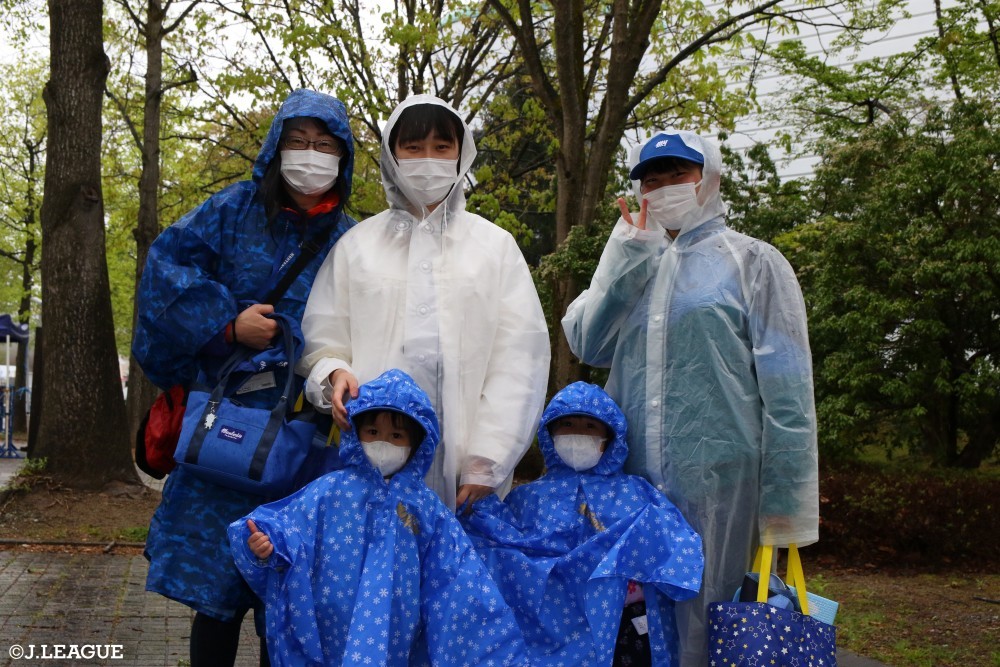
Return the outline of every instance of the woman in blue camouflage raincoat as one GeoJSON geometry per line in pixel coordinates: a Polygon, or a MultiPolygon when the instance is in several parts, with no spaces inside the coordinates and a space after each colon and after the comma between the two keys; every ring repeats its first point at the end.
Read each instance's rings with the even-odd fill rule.
{"type": "Polygon", "coordinates": [[[365,454],[355,428],[342,433],[341,452],[344,469],[327,474],[288,498],[259,507],[247,517],[270,539],[274,550],[266,560],[257,560],[247,543],[251,533],[245,517],[229,527],[232,550],[237,566],[256,593],[266,601],[267,643],[274,666],[365,665],[505,666],[526,664],[523,640],[512,613],[452,513],[424,481],[438,445],[439,426],[428,396],[403,371],[391,370],[359,388],[359,395],[346,406],[350,420],[367,411],[388,409],[409,416],[421,426],[425,435],[403,468],[386,480],[365,454]]]}
{"type": "Polygon", "coordinates": [[[677,642],[672,602],[693,598],[700,587],[703,563],[701,540],[674,505],[642,478],[621,472],[628,453],[625,417],[615,402],[598,386],[577,381],[557,393],[546,408],[538,430],[538,442],[546,464],[546,474],[534,482],[514,488],[502,503],[495,495],[477,503],[463,523],[516,615],[528,645],[531,664],[538,666],[583,665],[594,667],[613,664],[620,622],[625,622],[622,612],[630,581],[643,585],[647,617],[635,622],[647,625],[653,665],[676,665],[677,642]],[[549,429],[555,422],[572,415],[589,416],[606,425],[609,441],[595,466],[577,471],[559,456],[549,429]]]}
{"type": "MultiPolygon", "coordinates": [[[[342,212],[351,190],[354,149],[345,107],[335,98],[314,91],[296,90],[285,100],[275,117],[254,165],[252,179],[228,186],[161,233],[151,247],[139,288],[137,325],[132,350],[147,376],[161,388],[191,383],[200,370],[211,377],[238,343],[258,350],[268,347],[278,328],[268,315],[276,311],[299,323],[315,274],[334,243],[355,223],[342,212]],[[260,303],[299,254],[305,242],[320,244],[319,250],[273,306],[260,303]]],[[[262,499],[208,483],[178,469],[171,473],[163,490],[163,498],[152,519],[145,554],[150,561],[147,589],[183,603],[196,611],[191,636],[191,667],[233,665],[242,619],[249,608],[260,604],[233,565],[226,534],[228,524],[257,506],[262,499]]],[[[265,388],[240,396],[246,404],[271,405],[281,387],[265,388]]]]}

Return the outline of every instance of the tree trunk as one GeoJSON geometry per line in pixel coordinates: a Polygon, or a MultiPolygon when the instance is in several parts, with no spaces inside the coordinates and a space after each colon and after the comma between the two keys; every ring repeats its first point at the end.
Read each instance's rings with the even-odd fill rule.
{"type": "MultiPolygon", "coordinates": [[[[147,6],[145,33],[147,68],[145,78],[145,97],[143,122],[142,167],[139,185],[139,211],[137,225],[134,231],[136,247],[135,291],[133,299],[133,331],[135,331],[138,311],[138,291],[149,248],[160,232],[158,195],[160,183],[160,139],[162,92],[162,50],[164,11],[159,0],[149,0],[147,6]]],[[[153,402],[158,392],[156,387],[147,379],[134,357],[130,357],[129,369],[128,394],[126,407],[129,435],[135,434],[143,417],[153,402]]]]}
{"type": "Polygon", "coordinates": [[[45,387],[35,455],[47,458],[52,475],[70,487],[97,488],[114,479],[138,483],[131,455],[117,359],[106,255],[101,177],[102,98],[109,66],[102,44],[103,0],[49,0],[51,73],[43,94],[47,109],[48,135],[44,196],[41,217],[43,239],[42,258],[43,324],[46,331],[42,349],[45,359],[43,381],[45,387]]]}

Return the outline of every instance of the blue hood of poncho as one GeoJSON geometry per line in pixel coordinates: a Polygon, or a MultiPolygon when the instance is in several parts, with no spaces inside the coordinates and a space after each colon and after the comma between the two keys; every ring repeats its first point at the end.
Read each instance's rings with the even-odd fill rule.
{"type": "Polygon", "coordinates": [[[317,118],[326,125],[331,134],[341,139],[346,144],[346,154],[340,158],[339,172],[345,183],[347,192],[351,191],[354,163],[354,149],[353,138],[344,104],[331,96],[307,89],[298,89],[290,94],[282,104],[274,118],[254,164],[252,177],[255,182],[259,183],[276,153],[285,120],[306,117],[317,118]]]}
{"type": "Polygon", "coordinates": [[[620,472],[628,453],[625,421],[621,410],[599,386],[577,382],[558,392],[545,410],[537,437],[549,471],[536,481],[514,488],[503,503],[493,495],[474,505],[472,515],[461,520],[518,619],[528,645],[532,665],[610,664],[629,579],[644,584],[654,665],[671,665],[676,649],[672,602],[695,597],[700,586],[703,563],[701,540],[666,497],[641,478],[620,472]],[[554,450],[547,424],[565,415],[588,415],[608,424],[615,436],[596,467],[580,473],[565,465],[554,450]]]}
{"type": "Polygon", "coordinates": [[[562,469],[576,475],[576,472],[565,464],[556,452],[548,428],[551,423],[563,417],[573,415],[582,415],[594,418],[607,425],[614,435],[599,462],[586,473],[609,476],[621,472],[628,454],[626,435],[627,426],[624,414],[611,397],[599,386],[582,382],[576,382],[559,391],[553,398],[543,413],[537,435],[539,446],[549,475],[562,469]]]}
{"type": "MultiPolygon", "coordinates": [[[[441,435],[437,419],[428,396],[407,373],[397,369],[391,369],[374,380],[359,386],[359,396],[347,404],[348,417],[352,420],[361,413],[372,410],[393,410],[414,419],[423,429],[425,434],[423,441],[415,446],[413,455],[403,468],[393,476],[392,480],[407,478],[411,482],[416,481],[421,483],[430,468],[441,435]]],[[[365,455],[355,429],[341,433],[340,458],[344,466],[354,466],[370,472],[381,478],[381,476],[365,455]]]]}
{"type": "Polygon", "coordinates": [[[236,566],[257,595],[264,599],[269,654],[274,667],[316,665],[410,667],[416,665],[526,665],[524,642],[512,613],[452,513],[424,483],[423,476],[433,458],[440,433],[428,396],[403,371],[391,370],[359,388],[359,396],[347,405],[350,417],[369,410],[393,409],[412,417],[424,428],[426,435],[404,468],[386,482],[365,455],[353,430],[342,434],[341,456],[346,468],[327,474],[286,499],[260,506],[248,516],[273,543],[274,552],[267,561],[258,561],[248,549],[246,517],[229,525],[229,540],[236,566]]]}

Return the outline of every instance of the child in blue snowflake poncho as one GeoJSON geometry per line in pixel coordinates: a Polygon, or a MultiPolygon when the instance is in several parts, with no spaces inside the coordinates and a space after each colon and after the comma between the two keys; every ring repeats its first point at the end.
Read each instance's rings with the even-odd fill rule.
{"type": "Polygon", "coordinates": [[[513,615],[453,515],[423,481],[439,439],[438,423],[427,395],[403,371],[391,370],[359,388],[359,396],[346,407],[355,429],[342,433],[340,454],[345,467],[320,478],[288,498],[259,507],[247,517],[231,524],[228,532],[235,562],[252,589],[265,601],[268,651],[273,665],[497,665],[526,665],[523,638],[513,615]]]}
{"type": "Polygon", "coordinates": [[[694,597],[700,587],[703,563],[701,541],[676,508],[644,479],[621,472],[627,453],[625,417],[613,400],[598,386],[577,381],[557,393],[544,412],[538,431],[538,442],[548,469],[544,477],[513,489],[503,503],[494,495],[474,505],[462,522],[515,613],[527,644],[532,666],[580,665],[597,666],[639,664],[676,665],[677,645],[672,602],[694,597]]]}

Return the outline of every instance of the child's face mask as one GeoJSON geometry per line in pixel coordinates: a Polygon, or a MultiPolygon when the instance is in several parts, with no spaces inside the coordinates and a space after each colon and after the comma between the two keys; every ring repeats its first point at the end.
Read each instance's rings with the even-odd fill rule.
{"type": "Polygon", "coordinates": [[[605,439],[598,436],[579,434],[553,435],[553,442],[556,453],[570,467],[577,471],[584,471],[594,467],[600,460],[603,454],[602,449],[605,439]]]}
{"type": "Polygon", "coordinates": [[[421,158],[398,159],[399,174],[406,179],[415,192],[418,199],[417,203],[427,207],[439,203],[449,194],[457,179],[458,159],[421,158]]]}
{"type": "Polygon", "coordinates": [[[361,442],[365,454],[371,462],[380,472],[384,477],[388,477],[399,471],[406,463],[410,455],[411,447],[407,446],[398,446],[385,441],[361,442]]]}
{"type": "Polygon", "coordinates": [[[312,150],[282,150],[280,171],[283,178],[290,188],[306,196],[312,196],[324,193],[332,187],[339,173],[339,156],[312,150]]]}

